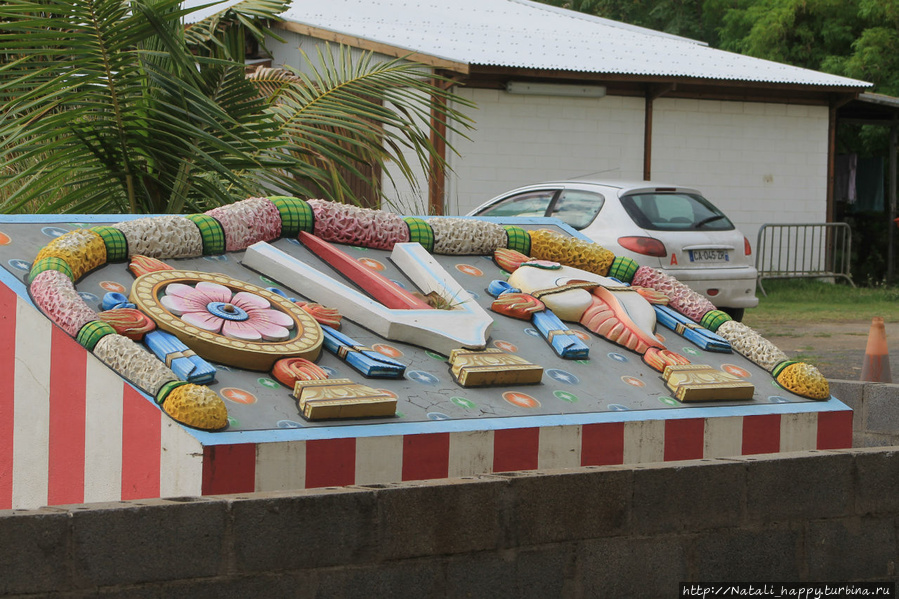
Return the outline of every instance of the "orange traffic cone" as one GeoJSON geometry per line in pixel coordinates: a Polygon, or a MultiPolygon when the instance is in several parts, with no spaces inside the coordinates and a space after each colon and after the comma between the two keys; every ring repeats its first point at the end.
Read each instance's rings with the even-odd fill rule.
{"type": "Polygon", "coordinates": [[[873,317],[870,330],[860,380],[873,382],[892,383],[884,322],[882,317],[873,317]]]}

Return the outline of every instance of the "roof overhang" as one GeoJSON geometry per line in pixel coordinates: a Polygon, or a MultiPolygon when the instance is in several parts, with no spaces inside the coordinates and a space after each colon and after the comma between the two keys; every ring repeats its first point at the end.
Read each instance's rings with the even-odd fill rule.
{"type": "Polygon", "coordinates": [[[508,68],[490,66],[472,65],[465,83],[470,86],[503,89],[510,80],[549,81],[560,83],[592,83],[606,86],[608,95],[644,96],[648,93],[656,97],[663,96],[667,97],[735,101],[748,101],[827,105],[849,101],[865,91],[865,87],[828,86],[785,83],[680,77],[663,75],[637,75],[614,73],[596,73],[508,68]]]}
{"type": "Polygon", "coordinates": [[[838,115],[841,122],[849,124],[889,125],[899,123],[899,98],[880,94],[865,92],[860,95],[840,108],[838,115]]]}
{"type": "Polygon", "coordinates": [[[842,85],[818,85],[689,77],[682,76],[531,69],[466,63],[392,44],[287,20],[274,24],[274,28],[289,31],[317,39],[407,60],[426,65],[464,85],[477,88],[502,89],[512,80],[541,81],[560,83],[590,83],[606,85],[608,95],[644,96],[648,93],[658,96],[715,100],[771,102],[822,105],[842,104],[864,92],[867,86],[850,87],[842,85]]]}

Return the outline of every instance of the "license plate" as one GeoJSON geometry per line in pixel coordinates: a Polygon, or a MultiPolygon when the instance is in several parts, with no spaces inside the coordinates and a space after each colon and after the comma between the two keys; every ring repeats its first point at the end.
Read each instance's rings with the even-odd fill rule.
{"type": "Polygon", "coordinates": [[[709,250],[689,250],[690,262],[725,262],[729,261],[728,250],[721,250],[711,249],[709,250]]]}

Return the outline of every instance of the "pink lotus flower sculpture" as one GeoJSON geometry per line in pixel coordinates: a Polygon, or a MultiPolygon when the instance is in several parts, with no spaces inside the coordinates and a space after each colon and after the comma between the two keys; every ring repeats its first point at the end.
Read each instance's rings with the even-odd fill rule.
{"type": "Polygon", "coordinates": [[[163,306],[187,324],[209,332],[221,334],[229,338],[245,341],[282,341],[288,338],[294,325],[292,318],[286,314],[271,308],[271,303],[266,299],[258,295],[246,292],[233,293],[230,289],[222,285],[204,281],[192,286],[180,283],[173,283],[165,287],[165,294],[160,300],[163,306]]]}

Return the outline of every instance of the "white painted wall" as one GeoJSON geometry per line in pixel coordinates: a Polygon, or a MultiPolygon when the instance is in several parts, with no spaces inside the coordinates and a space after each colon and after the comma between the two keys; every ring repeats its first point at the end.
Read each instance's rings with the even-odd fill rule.
{"type": "MultiPolygon", "coordinates": [[[[654,102],[652,180],[698,187],[735,222],[755,247],[758,228],[766,222],[824,222],[826,214],[826,181],[828,114],[827,107],[660,98],[654,102]]],[[[639,97],[608,96],[598,99],[511,95],[504,91],[456,87],[454,93],[477,104],[477,109],[462,109],[477,122],[467,139],[451,134],[448,141],[461,155],[448,154],[446,214],[463,214],[496,195],[514,187],[547,180],[597,174],[610,179],[642,179],[644,100],[639,97]]],[[[396,168],[387,167],[397,185],[384,178],[386,200],[384,208],[407,214],[427,214],[427,172],[418,168],[418,187],[405,182],[396,168]]],[[[314,57],[318,40],[281,30],[287,44],[271,43],[275,64],[303,65],[299,49],[314,57]]],[[[414,153],[406,156],[414,164],[414,153]]]]}
{"type": "Polygon", "coordinates": [[[652,179],[697,187],[730,217],[755,246],[758,229],[764,222],[795,223],[824,222],[826,217],[826,192],[828,107],[660,98],[654,104],[652,179]]]}
{"type": "Polygon", "coordinates": [[[476,103],[479,109],[468,113],[476,122],[476,129],[469,133],[470,140],[452,137],[450,142],[462,155],[449,157],[453,171],[447,175],[446,214],[463,214],[498,194],[515,187],[552,179],[561,179],[598,173],[611,178],[642,179],[644,107],[642,98],[607,96],[600,99],[513,95],[501,90],[471,89],[462,87],[453,90],[459,95],[476,103]]]}

